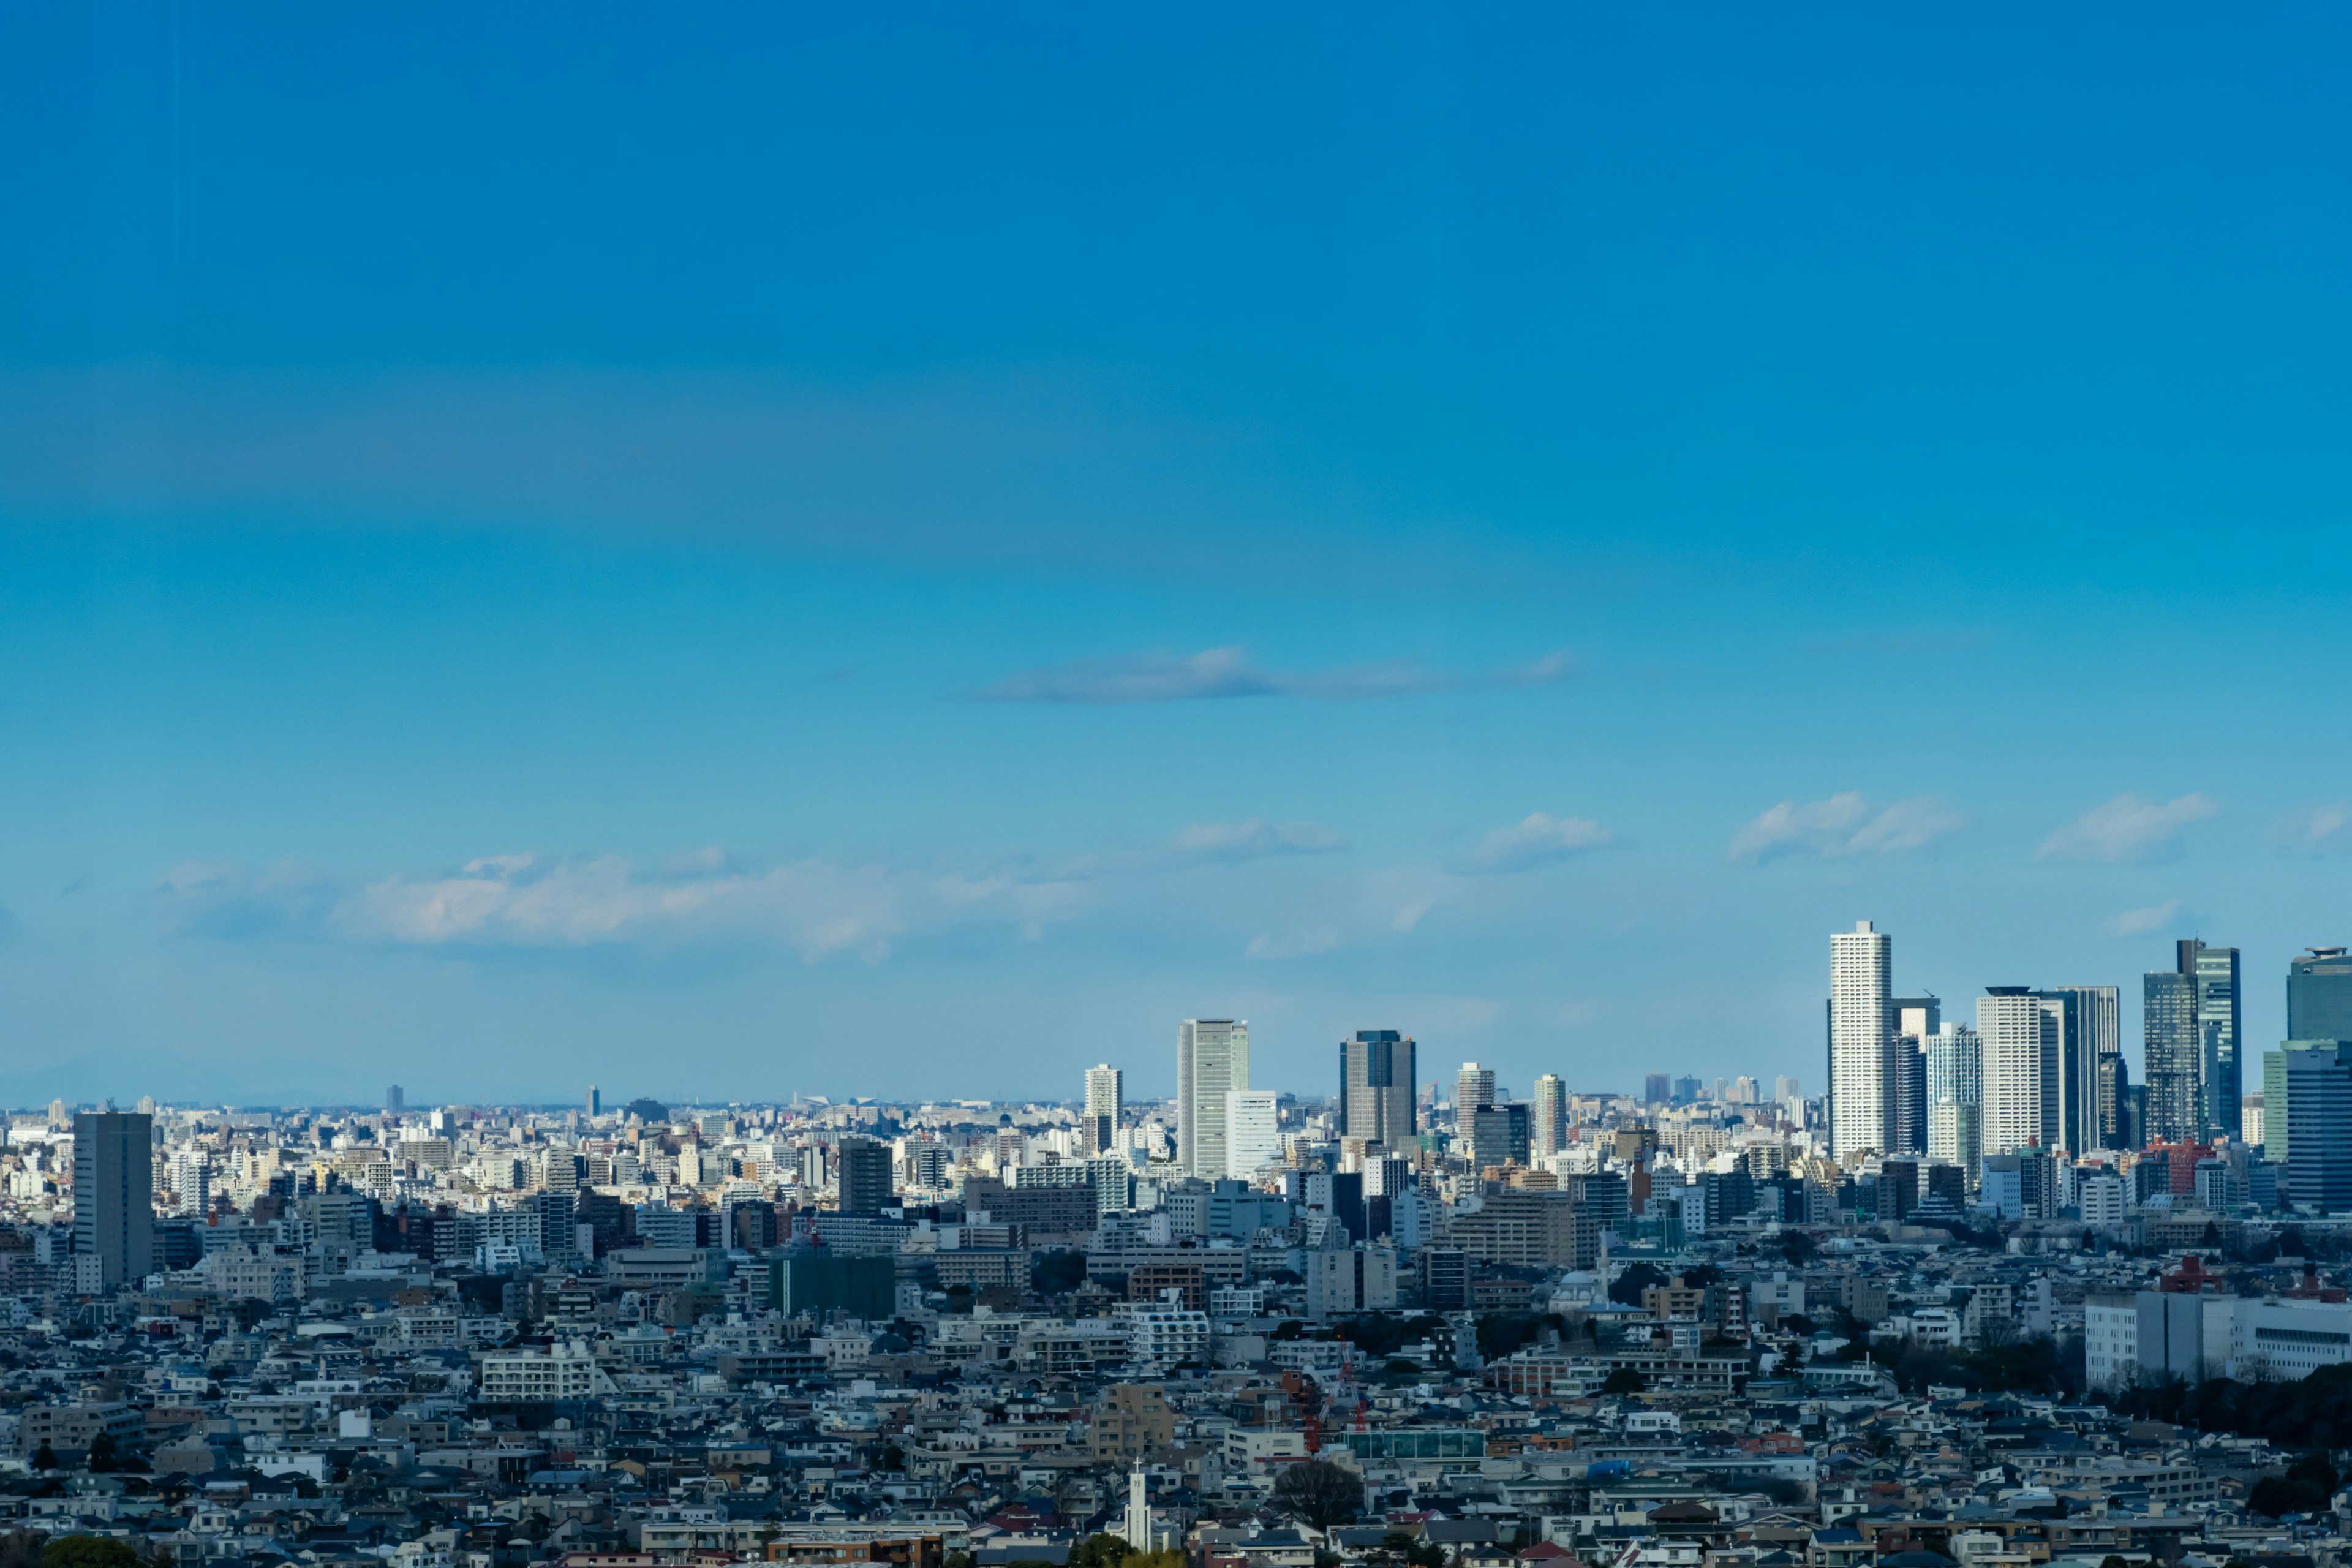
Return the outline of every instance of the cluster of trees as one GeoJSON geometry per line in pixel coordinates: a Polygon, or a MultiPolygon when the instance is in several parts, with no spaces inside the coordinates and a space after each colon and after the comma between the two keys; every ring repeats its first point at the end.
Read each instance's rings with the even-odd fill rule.
{"type": "Polygon", "coordinates": [[[2195,1426],[2204,1431],[2261,1436],[2284,1447],[2338,1449],[2352,1446],[2352,1363],[2320,1369],[2296,1382],[2242,1384],[2221,1378],[2189,1386],[2179,1381],[2126,1390],[2116,1396],[2114,1406],[2124,1414],[2195,1426]]]}
{"type": "MultiPolygon", "coordinates": [[[[0,1536],[0,1568],[151,1568],[128,1543],[116,1539],[81,1534],[69,1534],[50,1538],[28,1531],[0,1536]]],[[[168,1568],[168,1553],[153,1567],[168,1568]]]]}
{"type": "Polygon", "coordinates": [[[1073,1548],[1068,1558],[1069,1568],[1184,1568],[1184,1554],[1180,1551],[1138,1552],[1121,1536],[1097,1532],[1073,1548]]]}

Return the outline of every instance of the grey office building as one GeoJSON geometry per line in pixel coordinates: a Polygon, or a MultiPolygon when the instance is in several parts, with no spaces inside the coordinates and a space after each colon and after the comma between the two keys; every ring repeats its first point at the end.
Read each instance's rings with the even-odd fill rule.
{"type": "Polygon", "coordinates": [[[142,1279],[153,1269],[152,1119],[147,1114],[107,1111],[78,1113],[74,1121],[75,1204],[74,1245],[76,1255],[98,1258],[101,1288],[109,1290],[142,1279]]]}
{"type": "Polygon", "coordinates": [[[2297,1041],[2327,1039],[2352,1040],[2352,954],[2344,947],[2313,947],[2305,955],[2291,959],[2287,984],[2287,1038],[2297,1041]]]}
{"type": "Polygon", "coordinates": [[[2112,1113],[2102,1114],[2101,1075],[2105,1063],[2120,1058],[2118,989],[2112,986],[2059,986],[2032,993],[2053,1011],[2058,1022],[2050,1074],[2044,1085],[2043,1102],[2048,1132],[2044,1145],[2064,1149],[2078,1155],[2095,1149],[2117,1147],[2112,1113]]]}
{"type": "Polygon", "coordinates": [[[1341,1137],[1358,1137],[1392,1149],[1411,1142],[1415,1132],[1416,1046],[1414,1040],[1394,1030],[1360,1030],[1341,1043],[1338,1130],[1341,1137]]]}
{"type": "Polygon", "coordinates": [[[2284,1069],[2288,1089],[2287,1113],[2291,1121],[2286,1200],[2292,1204],[2315,1205],[2323,1214],[2352,1207],[2352,1042],[2327,1042],[2284,1051],[2284,1069]]]}

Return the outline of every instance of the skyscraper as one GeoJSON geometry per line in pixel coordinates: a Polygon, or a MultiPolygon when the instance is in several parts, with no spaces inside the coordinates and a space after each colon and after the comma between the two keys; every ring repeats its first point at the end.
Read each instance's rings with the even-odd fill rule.
{"type": "Polygon", "coordinates": [[[1555,1074],[1542,1074],[1536,1079],[1532,1101],[1532,1152],[1538,1157],[1559,1153],[1566,1145],[1566,1098],[1563,1081],[1555,1074]]]}
{"type": "Polygon", "coordinates": [[[1976,1030],[1966,1024],[1945,1025],[1928,1037],[1923,1053],[1928,1112],[1927,1154],[1933,1160],[1961,1166],[1974,1182],[1981,1154],[1981,1068],[1980,1039],[1976,1030]]]}
{"type": "Polygon", "coordinates": [[[1338,1129],[1339,1136],[1360,1138],[1386,1148],[1409,1142],[1415,1132],[1414,1085],[1417,1074],[1415,1040],[1394,1030],[1360,1030],[1341,1043],[1338,1129]]]}
{"type": "Polygon", "coordinates": [[[2310,1042],[2282,1052],[2288,1091],[2287,1115],[2291,1121],[2285,1197],[2290,1204],[2316,1205],[2321,1213],[2340,1212],[2352,1205],[2352,1042],[2310,1042]]]}
{"type": "Polygon", "coordinates": [[[1890,1063],[1891,939],[1863,920],[1853,931],[1832,934],[1832,986],[1828,1013],[1832,1157],[1844,1164],[1864,1151],[1886,1152],[1891,1145],[1894,1098],[1888,1082],[1890,1063]]]}
{"type": "Polygon", "coordinates": [[[1185,1172],[1214,1180],[1227,1170],[1225,1097],[1230,1091],[1250,1088],[1248,1026],[1244,1020],[1187,1019],[1180,1026],[1178,1074],[1178,1158],[1185,1172]]]}
{"type": "Polygon", "coordinates": [[[1262,1170],[1281,1157],[1277,1094],[1271,1090],[1232,1089],[1225,1095],[1226,1121],[1224,1138],[1227,1163],[1223,1175],[1244,1181],[1254,1180],[1262,1170]]]}
{"type": "Polygon", "coordinates": [[[2025,986],[1990,986],[1977,1003],[1983,1152],[2004,1154],[2042,1143],[2046,1131],[2044,1093],[2049,1073],[2049,1058],[2055,1058],[2057,1016],[2025,986]]]}
{"type": "Polygon", "coordinates": [[[1653,1106],[1665,1105],[1670,1100],[1672,1091],[1669,1075],[1662,1072],[1653,1072],[1645,1075],[1643,1100],[1645,1104],[1653,1106]]]}
{"type": "Polygon", "coordinates": [[[398,1114],[404,1110],[404,1089],[401,1085],[394,1084],[386,1089],[384,1108],[388,1113],[398,1114]]]}
{"type": "Polygon", "coordinates": [[[837,1146],[839,1212],[845,1215],[876,1213],[888,1204],[893,1193],[891,1149],[886,1144],[861,1135],[843,1138],[837,1146]]]}
{"type": "Polygon", "coordinates": [[[2197,1142],[2203,1130],[2202,1064],[2194,980],[2187,972],[2150,972],[2143,977],[2143,1052],[2147,1124],[2142,1135],[2150,1142],[2197,1142]]]}
{"type": "Polygon", "coordinates": [[[1082,1142],[1084,1152],[1093,1156],[1108,1152],[1117,1146],[1120,1121],[1123,1114],[1123,1070],[1101,1063],[1085,1073],[1085,1100],[1082,1142]]]}
{"type": "Polygon", "coordinates": [[[1468,1133],[1474,1168],[1481,1173],[1491,1167],[1510,1163],[1525,1166],[1530,1163],[1531,1144],[1528,1107],[1525,1102],[1511,1101],[1476,1106],[1470,1113],[1468,1133]]]}
{"type": "Polygon", "coordinates": [[[75,1215],[74,1245],[77,1256],[96,1258],[100,1289],[110,1290],[143,1279],[153,1269],[152,1124],[151,1116],[110,1111],[79,1113],[74,1119],[75,1215]]]}
{"type": "Polygon", "coordinates": [[[1467,1120],[1475,1110],[1494,1104],[1496,1100],[1496,1075],[1492,1069],[1482,1068],[1476,1062],[1465,1062],[1458,1072],[1454,1105],[1457,1126],[1467,1126],[1467,1120]]]}
{"type": "Polygon", "coordinates": [[[2291,959],[2288,979],[2286,1037],[2293,1040],[2352,1039],[2352,956],[2345,947],[2313,947],[2305,955],[2291,959]]]}
{"type": "Polygon", "coordinates": [[[1916,1154],[1925,1152],[1928,1128],[1928,1101],[1926,1088],[1926,1068],[1921,1037],[1909,1033],[1895,1035],[1890,1042],[1889,1084],[1893,1094],[1893,1115],[1887,1152],[1900,1154],[1916,1154]]]}
{"type": "Polygon", "coordinates": [[[2205,1138],[2237,1138],[2241,1133],[2242,1085],[2241,1063],[2242,1026],[2240,956],[2239,949],[2210,946],[2190,939],[2179,943],[2179,966],[2195,979],[2200,1053],[2204,1080],[2205,1138]]]}
{"type": "Polygon", "coordinates": [[[585,1110],[587,1117],[592,1120],[601,1115],[602,1111],[601,1093],[598,1085],[591,1084],[588,1088],[585,1101],[585,1110]]]}
{"type": "Polygon", "coordinates": [[[2115,986],[2063,986],[2041,989],[2035,994],[2060,1006],[2063,1016],[2055,1082],[2057,1143],[2077,1153],[2097,1149],[2122,1147],[2112,1105],[2102,1098],[2101,1082],[2105,1063],[2120,1057],[2119,992],[2115,986]]]}

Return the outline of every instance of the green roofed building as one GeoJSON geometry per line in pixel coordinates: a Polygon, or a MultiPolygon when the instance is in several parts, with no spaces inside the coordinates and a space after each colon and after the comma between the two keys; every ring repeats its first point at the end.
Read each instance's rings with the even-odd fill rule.
{"type": "Polygon", "coordinates": [[[768,1305],[789,1317],[807,1310],[820,1316],[835,1310],[866,1321],[885,1321],[896,1314],[896,1262],[889,1256],[838,1257],[817,1252],[774,1257],[770,1263],[768,1305]]]}

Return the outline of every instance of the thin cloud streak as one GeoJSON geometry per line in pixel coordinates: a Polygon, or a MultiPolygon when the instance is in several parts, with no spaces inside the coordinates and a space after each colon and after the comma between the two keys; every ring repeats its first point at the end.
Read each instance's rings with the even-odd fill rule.
{"type": "Polygon", "coordinates": [[[1074,661],[1017,673],[971,695],[984,702],[1108,705],[1292,696],[1325,701],[1350,701],[1436,692],[1515,688],[1556,682],[1573,673],[1573,659],[1565,652],[1556,652],[1522,666],[1485,672],[1459,673],[1431,670],[1411,661],[1392,661],[1315,671],[1271,671],[1254,665],[1244,647],[1235,644],[1182,656],[1152,652],[1074,661]]]}
{"type": "Polygon", "coordinates": [[[1544,868],[1618,843],[1618,836],[1595,820],[1580,817],[1557,818],[1538,810],[1514,825],[1488,833],[1457,863],[1456,870],[1470,875],[1508,875],[1544,868]]]}
{"type": "Polygon", "coordinates": [[[1876,807],[1859,792],[1843,792],[1812,803],[1783,801],[1769,808],[1742,828],[1729,846],[1729,859],[1758,864],[1802,854],[1825,858],[1900,855],[1919,851],[1967,826],[1967,818],[1937,795],[1923,795],[1876,807]]]}
{"type": "Polygon", "coordinates": [[[2166,863],[2179,858],[2184,851],[2184,835],[2189,826],[2220,815],[2218,805],[2201,794],[2192,793],[2161,804],[2130,794],[2120,795],[2050,834],[2040,847],[2039,857],[2139,865],[2166,863]]]}

